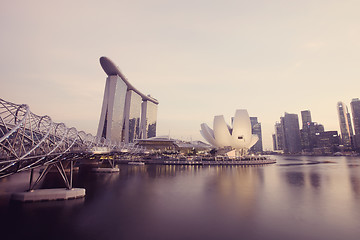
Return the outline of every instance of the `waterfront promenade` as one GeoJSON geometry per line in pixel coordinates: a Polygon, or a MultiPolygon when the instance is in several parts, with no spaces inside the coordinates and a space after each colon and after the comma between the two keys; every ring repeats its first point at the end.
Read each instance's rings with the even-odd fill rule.
{"type": "Polygon", "coordinates": [[[208,157],[204,158],[200,157],[169,157],[147,158],[142,158],[141,156],[137,156],[129,159],[122,159],[122,158],[114,160],[116,164],[132,164],[136,165],[136,163],[140,164],[175,165],[258,165],[271,164],[276,163],[276,160],[268,157],[263,156],[259,156],[243,158],[231,159],[227,158],[223,158],[219,159],[218,157],[208,157]]]}

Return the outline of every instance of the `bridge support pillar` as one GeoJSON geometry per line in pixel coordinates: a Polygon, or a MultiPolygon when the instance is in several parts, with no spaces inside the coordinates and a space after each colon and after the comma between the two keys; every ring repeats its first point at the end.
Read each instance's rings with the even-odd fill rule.
{"type": "Polygon", "coordinates": [[[74,161],[70,160],[70,174],[69,179],[64,168],[62,162],[57,162],[53,164],[47,166],[40,174],[33,184],[33,169],[31,170],[30,177],[29,189],[25,192],[13,193],[11,197],[12,200],[24,202],[44,201],[59,200],[64,200],[85,197],[85,189],[81,188],[73,188],[72,184],[73,180],[73,165],[74,161]],[[65,184],[66,188],[42,189],[34,189],[37,185],[49,172],[49,171],[54,165],[61,176],[65,184]]]}
{"type": "Polygon", "coordinates": [[[30,182],[28,191],[30,191],[34,190],[36,186],[48,173],[50,169],[54,166],[55,166],[58,171],[58,172],[62,178],[67,189],[70,190],[72,189],[73,175],[73,161],[70,161],[70,179],[69,179],[63,166],[62,162],[57,162],[53,164],[49,165],[46,166],[46,167],[40,174],[34,183],[33,182],[33,169],[31,170],[30,177],[30,182]]]}
{"type": "Polygon", "coordinates": [[[115,173],[120,171],[118,167],[115,164],[115,160],[113,158],[107,157],[107,159],[106,159],[108,163],[109,163],[111,167],[103,168],[100,167],[92,169],[93,172],[102,173],[115,173]]]}

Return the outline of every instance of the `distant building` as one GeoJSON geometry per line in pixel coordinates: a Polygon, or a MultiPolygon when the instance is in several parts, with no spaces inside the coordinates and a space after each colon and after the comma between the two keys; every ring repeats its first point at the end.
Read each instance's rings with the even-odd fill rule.
{"type": "Polygon", "coordinates": [[[281,120],[284,132],[284,152],[293,154],[296,153],[300,153],[301,151],[301,142],[299,125],[298,116],[297,114],[293,114],[285,113],[284,117],[281,120]]]}
{"type": "Polygon", "coordinates": [[[272,134],[273,149],[275,151],[279,150],[277,149],[276,134],[272,134]]]}
{"type": "Polygon", "coordinates": [[[312,153],[316,155],[331,155],[334,153],[339,151],[340,138],[337,131],[327,131],[323,132],[317,133],[315,140],[316,140],[316,147],[313,148],[313,152],[312,153]]]}
{"type": "Polygon", "coordinates": [[[301,111],[302,121],[301,137],[301,141],[302,149],[306,152],[310,152],[315,148],[317,147],[316,139],[316,135],[317,135],[322,132],[324,132],[324,126],[315,122],[312,122],[311,116],[311,112],[308,110],[303,110],[305,111],[301,111]]]}
{"type": "Polygon", "coordinates": [[[340,138],[337,131],[327,131],[319,133],[316,136],[316,144],[318,148],[325,148],[323,147],[333,148],[338,147],[340,143],[340,138]]]}
{"type": "MultiPolygon", "coordinates": [[[[275,123],[275,141],[276,149],[274,147],[274,150],[280,150],[284,150],[284,131],[282,123],[282,121],[275,123]]],[[[281,118],[282,120],[282,117],[281,118]]]]}
{"type": "Polygon", "coordinates": [[[158,137],[154,137],[145,139],[141,139],[135,140],[135,145],[137,145],[147,149],[148,151],[159,152],[173,152],[184,153],[186,154],[199,152],[212,149],[211,148],[211,146],[201,141],[192,141],[188,142],[176,139],[173,139],[168,136],[162,136],[158,137]]]}
{"type": "Polygon", "coordinates": [[[359,98],[354,98],[356,99],[352,99],[351,104],[350,102],[352,112],[353,122],[355,133],[355,144],[356,148],[360,148],[360,102],[359,98]]]}
{"type": "Polygon", "coordinates": [[[252,130],[252,134],[256,134],[259,138],[255,145],[250,148],[250,151],[257,153],[259,153],[263,152],[262,137],[261,123],[259,122],[257,117],[250,117],[251,124],[252,130]]]}
{"type": "Polygon", "coordinates": [[[340,129],[341,134],[341,138],[342,144],[346,147],[350,148],[353,147],[353,130],[352,128],[350,114],[349,114],[347,106],[342,102],[338,102],[337,104],[337,108],[338,112],[340,129]]]}
{"type": "Polygon", "coordinates": [[[305,111],[301,111],[302,123],[303,128],[305,127],[303,126],[307,126],[310,123],[312,122],[311,113],[309,110],[303,110],[305,111]]]}
{"type": "Polygon", "coordinates": [[[304,110],[306,111],[301,111],[302,122],[301,137],[301,144],[303,149],[311,151],[313,147],[312,140],[312,136],[314,131],[312,122],[311,118],[311,114],[309,110],[304,110]]]}
{"type": "Polygon", "coordinates": [[[137,145],[147,149],[148,150],[163,152],[166,151],[178,151],[178,147],[176,143],[177,140],[176,139],[172,139],[167,136],[159,136],[161,137],[156,137],[145,139],[141,139],[135,140],[136,144],[137,145]]]}

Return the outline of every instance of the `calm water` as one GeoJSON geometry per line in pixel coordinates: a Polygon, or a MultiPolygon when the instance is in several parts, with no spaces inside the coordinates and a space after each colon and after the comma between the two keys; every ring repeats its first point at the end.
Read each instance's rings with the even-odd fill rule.
{"type": "MultiPolygon", "coordinates": [[[[28,178],[27,173],[0,180],[0,206],[1,216],[0,225],[0,239],[189,239],[340,239],[345,240],[360,239],[360,158],[330,157],[277,157],[278,162],[272,165],[243,167],[235,166],[155,166],[151,165],[139,166],[120,165],[120,173],[112,174],[78,173],[75,177],[75,187],[86,187],[87,195],[85,199],[62,201],[18,204],[8,200],[9,192],[26,189],[28,178]]],[[[58,184],[57,179],[50,176],[45,183],[45,187],[58,184]]]]}

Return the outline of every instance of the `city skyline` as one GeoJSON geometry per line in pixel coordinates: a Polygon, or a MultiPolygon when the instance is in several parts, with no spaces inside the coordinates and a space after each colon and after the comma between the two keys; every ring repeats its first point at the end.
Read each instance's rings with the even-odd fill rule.
{"type": "Polygon", "coordinates": [[[250,116],[257,116],[262,125],[263,149],[272,149],[271,135],[274,131],[274,124],[284,112],[299,113],[305,109],[310,109],[313,119],[324,125],[325,130],[336,130],[340,133],[336,104],[339,100],[350,106],[351,99],[359,97],[358,91],[360,71],[358,67],[360,49],[358,24],[360,20],[356,10],[360,3],[351,1],[305,1],[294,3],[283,1],[265,2],[230,1],[225,4],[219,0],[210,4],[204,1],[190,2],[143,1],[129,2],[111,1],[107,4],[90,1],[85,3],[65,1],[59,3],[18,1],[1,3],[0,25],[3,35],[0,41],[1,52],[0,69],[1,98],[12,102],[28,104],[35,113],[50,116],[53,120],[96,135],[100,115],[105,82],[105,75],[98,63],[98,58],[105,55],[115,61],[130,81],[142,91],[148,92],[159,100],[157,135],[167,135],[188,140],[203,140],[199,131],[201,123],[221,114],[228,122],[235,109],[242,108],[248,109],[250,116]]]}
{"type": "MultiPolygon", "coordinates": [[[[345,113],[346,106],[341,102],[338,103],[339,117],[339,123],[341,126],[342,131],[339,136],[338,131],[325,131],[324,126],[320,123],[312,121],[311,112],[310,110],[305,110],[301,111],[301,121],[299,118],[298,114],[290,114],[285,112],[284,116],[280,117],[280,121],[276,122],[274,126],[275,132],[272,136],[273,142],[273,147],[274,151],[282,152],[286,154],[320,155],[326,155],[339,154],[339,152],[354,151],[358,150],[355,144],[350,144],[349,141],[348,131],[343,129],[346,129],[344,118],[349,118],[349,113],[345,113]],[[345,137],[340,137],[345,135],[345,137]]],[[[351,128],[351,122],[346,125],[351,128]]],[[[354,139],[351,135],[350,140],[354,139]]]]}

